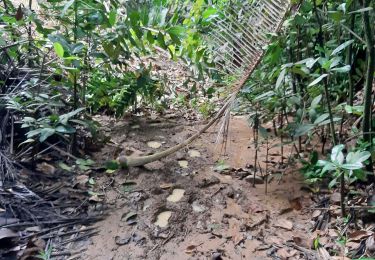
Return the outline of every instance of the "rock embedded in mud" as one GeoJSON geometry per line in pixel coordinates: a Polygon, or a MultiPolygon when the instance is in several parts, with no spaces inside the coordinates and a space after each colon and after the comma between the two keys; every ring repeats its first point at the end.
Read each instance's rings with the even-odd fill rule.
{"type": "Polygon", "coordinates": [[[181,168],[187,169],[188,167],[188,161],[184,160],[179,160],[178,163],[181,168]]]}
{"type": "MultiPolygon", "coordinates": [[[[248,175],[248,176],[244,178],[244,180],[252,184],[254,181],[254,176],[255,175],[252,174],[248,175]]],[[[259,176],[255,176],[255,184],[264,184],[264,180],[259,176]]]]}
{"type": "Polygon", "coordinates": [[[201,157],[201,153],[199,151],[195,150],[189,150],[188,153],[190,157],[194,158],[201,157]]]}
{"type": "Polygon", "coordinates": [[[155,149],[157,149],[161,147],[163,145],[159,142],[155,141],[150,141],[148,142],[147,143],[148,147],[155,149]]]}

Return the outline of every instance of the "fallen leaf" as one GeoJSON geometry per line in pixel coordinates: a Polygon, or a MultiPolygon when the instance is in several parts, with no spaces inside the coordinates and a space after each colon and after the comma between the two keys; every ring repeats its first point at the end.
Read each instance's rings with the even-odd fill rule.
{"type": "Polygon", "coordinates": [[[293,228],[293,223],[291,221],[284,219],[278,219],[276,223],[275,222],[274,226],[277,227],[283,228],[287,230],[292,230],[293,228]]]}
{"type": "Polygon", "coordinates": [[[178,202],[183,198],[185,191],[186,190],[180,189],[175,189],[173,190],[171,195],[167,197],[167,201],[176,203],[177,202],[178,202]]]}
{"type": "Polygon", "coordinates": [[[329,260],[331,259],[330,255],[326,249],[322,247],[319,247],[318,250],[317,250],[320,257],[319,259],[324,260],[329,260]]]}
{"type": "Polygon", "coordinates": [[[123,245],[128,244],[131,240],[131,236],[116,236],[115,239],[115,243],[118,245],[123,245]]]}
{"type": "Polygon", "coordinates": [[[314,219],[318,217],[322,214],[322,211],[320,210],[314,210],[312,214],[312,218],[314,219]]]}
{"type": "Polygon", "coordinates": [[[54,174],[56,172],[56,168],[53,166],[45,162],[42,163],[38,164],[37,163],[36,169],[41,172],[45,174],[50,175],[54,174]]]}
{"type": "Polygon", "coordinates": [[[188,168],[188,161],[184,160],[179,160],[178,162],[181,168],[188,168]]]}
{"type": "Polygon", "coordinates": [[[11,238],[18,237],[18,234],[10,229],[6,228],[0,228],[0,240],[6,238],[11,238]]]}
{"type": "Polygon", "coordinates": [[[366,251],[368,255],[372,257],[375,256],[375,235],[371,235],[373,236],[368,237],[366,241],[366,251]]]}
{"type": "Polygon", "coordinates": [[[363,230],[358,230],[348,234],[348,239],[349,237],[348,241],[359,241],[372,235],[373,233],[374,232],[363,230]]]}
{"type": "Polygon", "coordinates": [[[359,248],[361,244],[360,242],[356,242],[350,241],[351,242],[347,242],[345,245],[345,247],[346,247],[350,250],[355,250],[359,248]]]}
{"type": "Polygon", "coordinates": [[[163,183],[162,185],[161,183],[159,187],[162,189],[169,189],[173,187],[175,185],[172,183],[163,183]]]}
{"type": "Polygon", "coordinates": [[[283,260],[285,260],[289,258],[294,256],[297,253],[293,251],[293,253],[289,252],[288,251],[286,248],[281,248],[277,250],[277,255],[283,260]]]}
{"type": "Polygon", "coordinates": [[[150,148],[157,149],[161,147],[163,145],[159,142],[155,141],[150,141],[148,142],[147,143],[147,144],[150,148]]]}
{"type": "Polygon", "coordinates": [[[334,193],[330,196],[331,203],[332,202],[335,204],[339,204],[341,200],[341,196],[340,193],[336,192],[334,193]]]}
{"type": "Polygon", "coordinates": [[[293,209],[298,211],[302,209],[302,206],[300,198],[295,198],[289,201],[290,204],[293,209]]]}
{"type": "Polygon", "coordinates": [[[127,214],[123,214],[121,218],[121,221],[126,222],[128,225],[132,225],[138,222],[136,220],[137,214],[138,213],[132,212],[128,212],[127,214]]]}
{"type": "Polygon", "coordinates": [[[89,176],[87,175],[78,175],[76,178],[76,183],[81,185],[82,186],[86,185],[86,182],[87,184],[89,180],[89,176]]]}
{"type": "Polygon", "coordinates": [[[197,246],[195,245],[191,245],[187,246],[187,248],[185,250],[186,255],[187,254],[191,254],[195,251],[196,251],[197,246]]]}
{"type": "Polygon", "coordinates": [[[165,212],[161,212],[157,217],[157,221],[156,219],[155,225],[156,225],[160,227],[164,228],[168,226],[169,218],[171,217],[172,213],[171,211],[163,211],[165,212]]]}
{"type": "Polygon", "coordinates": [[[293,236],[292,238],[295,244],[301,247],[305,248],[309,248],[310,246],[309,247],[309,243],[308,239],[296,236],[293,236]]]}

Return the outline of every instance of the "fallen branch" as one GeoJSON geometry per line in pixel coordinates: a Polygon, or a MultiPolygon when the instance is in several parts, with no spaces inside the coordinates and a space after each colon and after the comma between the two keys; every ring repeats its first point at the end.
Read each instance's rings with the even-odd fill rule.
{"type": "Polygon", "coordinates": [[[230,108],[238,93],[242,88],[245,84],[255,68],[258,64],[262,55],[260,53],[256,61],[250,68],[242,77],[239,81],[235,83],[233,87],[234,91],[229,97],[221,109],[217,112],[215,117],[210,120],[202,129],[192,136],[183,142],[166,150],[150,155],[137,157],[127,156],[121,156],[117,158],[117,162],[123,167],[131,167],[140,166],[159,160],[168,156],[176,152],[185,147],[194,141],[198,138],[221,118],[225,113],[230,108]]]}

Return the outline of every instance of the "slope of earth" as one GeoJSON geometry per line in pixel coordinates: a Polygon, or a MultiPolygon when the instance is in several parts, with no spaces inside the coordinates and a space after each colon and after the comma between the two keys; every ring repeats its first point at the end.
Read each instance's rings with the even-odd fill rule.
{"type": "MultiPolygon", "coordinates": [[[[205,134],[188,148],[160,161],[141,167],[133,168],[108,174],[104,173],[96,176],[96,189],[109,207],[107,218],[98,223],[99,233],[93,239],[81,259],[268,259],[314,259],[309,246],[310,213],[309,208],[311,201],[309,195],[301,190],[302,185],[296,166],[287,168],[279,166],[280,157],[276,155],[279,148],[270,149],[270,160],[275,166],[269,170],[274,178],[269,178],[267,195],[263,178],[256,178],[257,185],[253,187],[253,164],[255,152],[250,129],[244,117],[234,117],[231,121],[230,132],[225,156],[221,155],[221,145],[216,145],[217,129],[205,134]],[[219,158],[226,163],[218,163],[219,158]]],[[[170,147],[189,137],[202,126],[187,121],[180,114],[166,114],[163,119],[155,120],[135,118],[117,121],[102,117],[98,119],[110,132],[112,144],[105,147],[96,156],[96,161],[110,160],[122,153],[149,154],[170,147]]],[[[264,173],[265,149],[261,149],[259,155],[262,172],[264,173]]]]}

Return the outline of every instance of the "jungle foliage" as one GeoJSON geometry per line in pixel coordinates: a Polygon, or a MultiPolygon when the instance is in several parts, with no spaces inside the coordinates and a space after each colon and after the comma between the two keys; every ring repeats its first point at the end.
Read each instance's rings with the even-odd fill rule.
{"type": "MultiPolygon", "coordinates": [[[[62,142],[70,151],[76,141],[77,129],[86,128],[95,133],[95,126],[89,118],[90,113],[108,113],[119,116],[129,109],[135,110],[142,105],[158,109],[165,106],[164,97],[169,94],[159,79],[152,76],[150,64],[143,62],[142,58],[160,48],[169,52],[171,59],[182,59],[192,70],[192,80],[198,81],[208,77],[214,80],[231,82],[231,74],[225,66],[219,66],[214,53],[210,49],[212,38],[207,37],[220,11],[230,9],[234,2],[222,0],[204,1],[151,0],[135,1],[55,0],[41,1],[37,11],[33,9],[33,1],[29,0],[29,5],[14,5],[10,0],[3,0],[0,5],[0,74],[1,94],[0,111],[3,123],[1,145],[10,144],[10,152],[20,157],[40,144],[52,140],[62,142]],[[25,130],[23,136],[18,136],[16,141],[4,130],[8,125],[25,130]]],[[[310,160],[301,159],[304,165],[303,171],[307,179],[313,182],[329,178],[333,187],[338,179],[344,189],[344,184],[359,180],[365,181],[372,169],[372,159],[375,155],[373,144],[373,130],[375,126],[372,109],[375,98],[372,93],[375,63],[374,34],[374,1],[293,0],[294,4],[278,35],[270,34],[271,44],[262,47],[266,50],[265,55],[241,94],[242,103],[250,102],[249,110],[256,130],[263,132],[262,122],[273,121],[281,140],[281,146],[292,143],[298,156],[304,152],[312,154],[310,160]],[[326,161],[318,161],[316,139],[323,155],[333,147],[330,159],[326,161]]],[[[211,96],[215,89],[201,90],[206,95],[211,96]]]]}

